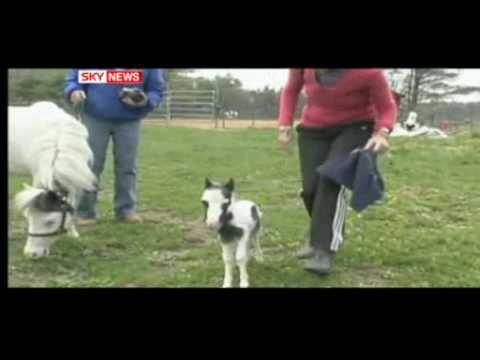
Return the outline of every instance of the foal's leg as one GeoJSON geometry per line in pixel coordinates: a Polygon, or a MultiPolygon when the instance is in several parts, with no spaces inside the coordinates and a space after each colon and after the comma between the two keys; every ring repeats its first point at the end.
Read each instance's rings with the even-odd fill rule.
{"type": "Polygon", "coordinates": [[[250,234],[244,234],[240,240],[237,247],[236,258],[237,263],[240,271],[240,287],[245,288],[249,287],[249,279],[247,271],[247,267],[249,258],[250,234]]]}
{"type": "Polygon", "coordinates": [[[231,242],[226,244],[222,242],[222,252],[225,268],[223,288],[231,288],[233,285],[233,274],[235,266],[235,254],[236,242],[231,242]]]}

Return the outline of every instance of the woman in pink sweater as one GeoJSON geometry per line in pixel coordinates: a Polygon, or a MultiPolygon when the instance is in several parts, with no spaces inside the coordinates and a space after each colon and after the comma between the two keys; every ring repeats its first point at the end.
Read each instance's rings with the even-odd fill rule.
{"type": "Polygon", "coordinates": [[[303,188],[302,197],[311,221],[308,246],[297,255],[301,259],[308,259],[304,269],[323,276],[330,272],[333,258],[339,245],[343,242],[344,228],[347,207],[344,189],[332,182],[319,177],[315,171],[317,167],[328,161],[348,156],[352,151],[361,148],[368,149],[380,154],[389,149],[389,134],[393,129],[397,116],[397,108],[385,75],[384,71],[379,69],[290,69],[288,81],[281,95],[278,139],[281,145],[286,148],[291,144],[293,137],[293,119],[299,95],[302,89],[307,99],[301,123],[297,128],[303,188]]]}

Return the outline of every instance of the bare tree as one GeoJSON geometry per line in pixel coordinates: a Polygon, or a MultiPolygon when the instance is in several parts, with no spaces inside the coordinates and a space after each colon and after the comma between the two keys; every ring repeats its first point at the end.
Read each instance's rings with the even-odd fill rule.
{"type": "Polygon", "coordinates": [[[471,93],[480,91],[480,87],[472,87],[460,86],[455,83],[460,74],[459,70],[451,69],[423,68],[419,69],[410,69],[404,83],[403,90],[406,96],[408,111],[416,110],[418,103],[437,102],[444,100],[453,95],[466,95],[471,93]]]}

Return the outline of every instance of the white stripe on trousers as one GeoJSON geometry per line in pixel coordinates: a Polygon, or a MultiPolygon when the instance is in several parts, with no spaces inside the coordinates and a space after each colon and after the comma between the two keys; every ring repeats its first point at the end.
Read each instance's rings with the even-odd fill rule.
{"type": "Polygon", "coordinates": [[[347,210],[347,206],[345,197],[346,189],[343,185],[338,194],[335,214],[332,226],[332,232],[333,236],[330,249],[335,252],[338,251],[339,247],[343,242],[343,228],[346,217],[347,210]]]}

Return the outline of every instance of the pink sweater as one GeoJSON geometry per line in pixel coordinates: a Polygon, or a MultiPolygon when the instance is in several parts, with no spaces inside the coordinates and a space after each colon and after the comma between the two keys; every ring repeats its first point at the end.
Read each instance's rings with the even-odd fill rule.
{"type": "Polygon", "coordinates": [[[383,70],[377,69],[346,69],[333,85],[320,85],[316,79],[315,69],[291,69],[289,73],[288,82],[282,93],[280,103],[280,113],[278,122],[280,126],[291,126],[300,92],[304,90],[307,99],[307,103],[303,112],[302,125],[309,127],[325,127],[345,124],[370,119],[376,122],[375,129],[386,128],[393,131],[397,116],[397,107],[383,70]]]}

